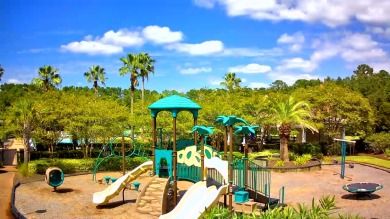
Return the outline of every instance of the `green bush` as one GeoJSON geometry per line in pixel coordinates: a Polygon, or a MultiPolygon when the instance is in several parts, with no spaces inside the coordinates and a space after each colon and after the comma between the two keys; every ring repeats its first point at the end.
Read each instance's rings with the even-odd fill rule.
{"type": "Polygon", "coordinates": [[[289,151],[289,159],[290,161],[294,161],[298,156],[295,152],[289,151]]]}
{"type": "MultiPolygon", "coordinates": [[[[89,158],[87,159],[43,159],[31,161],[29,164],[28,172],[33,173],[44,174],[47,168],[55,166],[63,170],[64,174],[69,174],[77,172],[93,171],[97,158],[89,158]]],[[[99,165],[99,171],[118,171],[122,170],[122,158],[118,157],[111,157],[106,159],[99,165]]],[[[135,157],[133,158],[126,158],[125,163],[126,169],[132,169],[136,167],[146,161],[140,157],[135,157]]]]}
{"type": "Polygon", "coordinates": [[[385,153],[386,157],[389,158],[390,158],[390,148],[386,148],[385,153]]]}
{"type": "MultiPolygon", "coordinates": [[[[315,204],[314,197],[310,207],[305,204],[298,203],[297,207],[288,206],[286,207],[277,207],[260,213],[260,215],[250,214],[234,213],[230,216],[228,209],[223,207],[219,206],[214,207],[206,211],[202,218],[207,219],[231,218],[234,219],[265,219],[276,218],[280,219],[301,218],[306,218],[311,219],[318,218],[325,219],[334,218],[338,218],[334,216],[332,216],[336,213],[337,207],[335,201],[335,196],[332,197],[328,196],[324,196],[319,200],[319,204],[315,204]]],[[[349,214],[345,215],[339,214],[337,215],[339,219],[340,218],[363,218],[358,215],[353,215],[349,214]]]]}
{"type": "Polygon", "coordinates": [[[236,159],[240,159],[244,157],[244,156],[241,152],[235,151],[233,153],[233,157],[236,159]]]}
{"type": "Polygon", "coordinates": [[[294,159],[294,164],[297,166],[302,166],[304,165],[312,159],[312,158],[311,154],[304,154],[304,155],[296,157],[295,161],[294,159]]]}
{"type": "Polygon", "coordinates": [[[3,167],[3,163],[0,159],[0,167],[3,167]]]}
{"type": "Polygon", "coordinates": [[[322,148],[319,142],[307,142],[305,143],[289,143],[289,148],[294,152],[300,155],[304,154],[308,154],[315,155],[319,153],[323,153],[322,150],[322,148]]]}
{"type": "Polygon", "coordinates": [[[385,153],[386,148],[390,148],[390,133],[387,133],[384,132],[380,133],[376,133],[366,138],[366,142],[367,142],[370,149],[375,153],[385,153]]]}
{"type": "Polygon", "coordinates": [[[285,164],[285,162],[281,160],[280,160],[276,161],[276,162],[274,166],[277,167],[283,167],[285,164]]]}
{"type": "Polygon", "coordinates": [[[279,150],[269,149],[259,152],[253,152],[248,154],[249,161],[250,159],[251,161],[255,159],[256,157],[261,156],[267,156],[265,157],[274,156],[279,156],[279,150]]]}

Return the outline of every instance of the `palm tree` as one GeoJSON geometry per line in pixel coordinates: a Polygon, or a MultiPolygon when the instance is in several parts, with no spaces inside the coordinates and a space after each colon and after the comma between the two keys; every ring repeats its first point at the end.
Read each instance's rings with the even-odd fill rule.
{"type": "Polygon", "coordinates": [[[293,127],[299,125],[303,128],[307,128],[313,131],[318,131],[316,127],[315,128],[315,123],[308,119],[312,117],[309,105],[303,101],[296,101],[292,96],[287,99],[282,100],[278,99],[271,99],[269,109],[271,114],[271,118],[276,122],[278,128],[278,132],[280,139],[280,156],[281,160],[285,161],[289,161],[288,150],[288,143],[290,139],[290,134],[293,127]]]}
{"type": "Polygon", "coordinates": [[[131,115],[133,115],[134,97],[135,88],[139,85],[137,78],[139,75],[139,69],[142,67],[139,61],[139,56],[136,54],[128,54],[124,57],[120,58],[120,62],[121,60],[123,62],[123,66],[119,69],[119,73],[121,76],[125,76],[128,72],[130,74],[130,78],[131,94],[131,115]]]}
{"type": "Polygon", "coordinates": [[[98,82],[99,80],[102,85],[105,85],[105,79],[106,81],[105,74],[106,74],[105,69],[99,66],[100,65],[95,66],[93,65],[90,69],[89,67],[89,72],[85,72],[84,75],[85,76],[87,81],[90,82],[94,81],[93,82],[93,86],[95,90],[95,93],[98,94],[98,82]]]}
{"type": "Polygon", "coordinates": [[[1,79],[4,73],[4,70],[0,64],[0,82],[1,80],[1,79]]]}
{"type": "Polygon", "coordinates": [[[156,60],[150,57],[148,53],[147,53],[142,52],[138,54],[139,57],[139,61],[141,65],[140,69],[140,73],[139,76],[141,77],[142,81],[142,104],[144,101],[144,84],[145,78],[147,81],[149,77],[149,73],[155,74],[154,73],[154,65],[153,65],[156,61],[156,60]]]}
{"type": "Polygon", "coordinates": [[[38,87],[42,87],[47,91],[51,88],[52,88],[61,84],[62,82],[61,76],[57,73],[58,71],[59,70],[50,66],[51,65],[47,66],[40,67],[38,72],[39,76],[40,77],[34,78],[33,78],[31,83],[40,86],[38,87]]]}
{"type": "Polygon", "coordinates": [[[34,103],[31,98],[24,98],[17,102],[16,102],[11,111],[14,122],[18,127],[16,127],[17,131],[21,129],[23,137],[24,153],[24,163],[27,167],[28,165],[29,159],[30,141],[32,130],[36,120],[36,110],[34,104],[34,103]]]}
{"type": "Polygon", "coordinates": [[[240,88],[240,83],[242,82],[240,78],[237,78],[235,73],[234,73],[228,72],[230,73],[225,74],[224,78],[223,76],[224,81],[219,84],[222,85],[226,87],[229,91],[230,92],[234,90],[232,89],[239,88],[240,88]]]}

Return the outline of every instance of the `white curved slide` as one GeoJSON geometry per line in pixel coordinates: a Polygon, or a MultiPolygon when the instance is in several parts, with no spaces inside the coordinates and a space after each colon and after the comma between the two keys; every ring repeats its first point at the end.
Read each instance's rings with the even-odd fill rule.
{"type": "Polygon", "coordinates": [[[93,194],[93,203],[99,205],[108,203],[109,200],[118,195],[123,188],[132,181],[137,178],[142,174],[148,171],[153,169],[153,161],[147,161],[142,164],[123,176],[118,179],[104,190],[93,194]]]}
{"type": "Polygon", "coordinates": [[[170,212],[166,214],[160,216],[159,219],[174,219],[178,218],[195,219],[200,218],[206,209],[208,209],[219,202],[220,196],[227,193],[228,189],[228,185],[221,186],[218,190],[215,186],[207,187],[205,181],[201,181],[191,186],[184,195],[181,199],[177,206],[170,212]]]}

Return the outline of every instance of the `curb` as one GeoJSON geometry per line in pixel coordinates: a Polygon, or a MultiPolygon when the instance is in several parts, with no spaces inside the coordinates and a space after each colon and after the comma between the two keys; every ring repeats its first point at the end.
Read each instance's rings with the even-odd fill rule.
{"type": "Polygon", "coordinates": [[[18,186],[19,188],[20,184],[18,181],[18,183],[14,185],[12,189],[11,200],[11,210],[14,216],[19,219],[27,219],[26,217],[19,212],[15,205],[15,192],[18,186]]]}

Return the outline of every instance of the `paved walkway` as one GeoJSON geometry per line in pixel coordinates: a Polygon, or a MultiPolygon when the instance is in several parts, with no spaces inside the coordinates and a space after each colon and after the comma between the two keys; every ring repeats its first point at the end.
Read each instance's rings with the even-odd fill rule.
{"type": "Polygon", "coordinates": [[[4,168],[0,168],[0,218],[9,219],[14,219],[14,218],[10,210],[10,206],[12,189],[15,172],[17,171],[15,166],[5,166],[4,168]]]}

